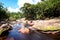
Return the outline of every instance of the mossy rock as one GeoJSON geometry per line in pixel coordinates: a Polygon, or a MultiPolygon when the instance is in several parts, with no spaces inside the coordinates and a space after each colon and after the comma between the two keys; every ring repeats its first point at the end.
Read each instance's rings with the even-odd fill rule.
{"type": "Polygon", "coordinates": [[[47,26],[41,29],[42,30],[47,30],[45,31],[49,30],[53,30],[51,31],[55,30],[59,30],[60,28],[55,27],[57,26],[53,26],[49,25],[51,26],[47,26]]]}
{"type": "Polygon", "coordinates": [[[0,36],[2,34],[3,30],[3,28],[0,28],[0,36]]]}

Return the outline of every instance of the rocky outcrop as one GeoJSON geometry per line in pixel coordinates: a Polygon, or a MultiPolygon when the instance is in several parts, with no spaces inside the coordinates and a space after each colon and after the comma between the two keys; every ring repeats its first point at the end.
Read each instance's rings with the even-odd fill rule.
{"type": "MultiPolygon", "coordinates": [[[[31,27],[38,30],[60,30],[60,19],[50,19],[48,20],[32,20],[33,22],[31,23],[35,24],[31,27]]],[[[25,24],[26,22],[26,20],[24,19],[20,19],[22,20],[18,20],[18,22],[21,22],[25,24]]],[[[29,21],[30,21],[30,20],[29,19],[29,21]]]]}
{"type": "Polygon", "coordinates": [[[52,19],[48,20],[37,20],[33,21],[34,25],[31,27],[33,27],[39,30],[56,30],[60,29],[60,19],[52,19]]]}
{"type": "Polygon", "coordinates": [[[7,23],[6,24],[2,24],[0,27],[0,36],[3,32],[8,31],[12,29],[12,26],[7,23]]]}

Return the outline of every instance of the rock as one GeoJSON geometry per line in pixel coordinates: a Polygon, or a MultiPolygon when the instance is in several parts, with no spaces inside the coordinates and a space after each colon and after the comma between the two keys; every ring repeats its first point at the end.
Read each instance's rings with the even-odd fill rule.
{"type": "Polygon", "coordinates": [[[22,28],[19,30],[18,31],[24,34],[29,34],[30,30],[27,28],[22,28]]]}
{"type": "Polygon", "coordinates": [[[0,27],[0,36],[3,32],[8,31],[12,29],[12,26],[7,24],[2,24],[0,27]]]}

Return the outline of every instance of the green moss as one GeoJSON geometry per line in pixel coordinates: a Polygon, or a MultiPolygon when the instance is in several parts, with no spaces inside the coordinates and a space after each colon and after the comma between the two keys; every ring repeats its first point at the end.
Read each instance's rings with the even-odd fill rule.
{"type": "Polygon", "coordinates": [[[55,30],[57,29],[53,26],[47,26],[46,30],[55,30]]]}
{"type": "Polygon", "coordinates": [[[60,30],[60,28],[56,27],[57,26],[53,26],[49,25],[51,26],[47,26],[43,28],[42,26],[41,30],[60,30]]]}
{"type": "Polygon", "coordinates": [[[3,28],[1,28],[0,31],[0,36],[2,34],[3,30],[3,28]]]}

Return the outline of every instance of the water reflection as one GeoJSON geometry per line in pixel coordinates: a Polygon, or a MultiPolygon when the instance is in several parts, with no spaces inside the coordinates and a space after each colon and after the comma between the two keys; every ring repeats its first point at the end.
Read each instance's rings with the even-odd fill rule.
{"type": "MultiPolygon", "coordinates": [[[[21,25],[15,24],[13,28],[9,33],[10,34],[4,37],[6,37],[5,40],[52,40],[54,39],[50,38],[47,36],[43,34],[35,32],[36,31],[33,31],[28,34],[23,34],[19,32],[18,33],[18,28],[21,28],[21,25]]],[[[3,40],[5,39],[0,39],[3,40]]]]}
{"type": "Polygon", "coordinates": [[[23,23],[22,23],[16,23],[15,25],[14,23],[13,29],[20,29],[25,26],[24,25],[23,23]]]}

